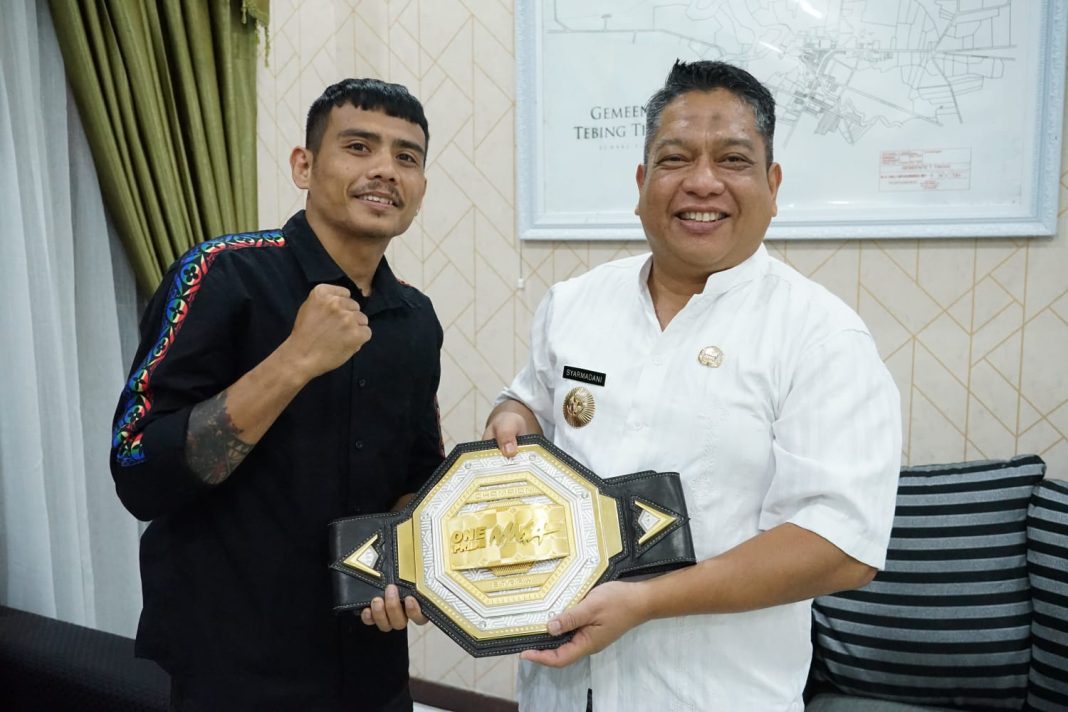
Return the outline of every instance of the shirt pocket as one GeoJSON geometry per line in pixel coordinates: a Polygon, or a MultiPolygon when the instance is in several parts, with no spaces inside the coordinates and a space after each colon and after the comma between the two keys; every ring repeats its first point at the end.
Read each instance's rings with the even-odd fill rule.
{"type": "Polygon", "coordinates": [[[694,423],[689,444],[677,438],[680,447],[689,448],[693,458],[686,466],[684,484],[698,558],[719,554],[756,534],[761,506],[770,483],[773,470],[772,455],[772,422],[766,389],[758,385],[742,370],[724,365],[723,370],[714,374],[697,373],[686,399],[694,408],[694,423]]]}
{"type": "Polygon", "coordinates": [[[696,406],[701,427],[701,445],[709,462],[713,463],[725,487],[739,487],[748,490],[756,479],[763,479],[770,465],[774,406],[774,393],[767,370],[760,367],[758,354],[748,353],[728,341],[723,348],[727,355],[721,367],[713,369],[698,364],[694,369],[695,377],[690,385],[692,396],[697,398],[696,406]]]}

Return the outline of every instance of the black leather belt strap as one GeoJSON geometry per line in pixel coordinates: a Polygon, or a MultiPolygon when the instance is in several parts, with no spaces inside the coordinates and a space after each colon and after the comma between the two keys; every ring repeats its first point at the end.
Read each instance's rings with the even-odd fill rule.
{"type": "Polygon", "coordinates": [[[390,584],[398,585],[401,596],[414,595],[427,616],[474,656],[505,654],[528,648],[556,647],[569,636],[552,637],[540,626],[511,625],[493,633],[499,616],[519,620],[528,615],[545,621],[576,601],[546,602],[542,614],[529,614],[539,600],[508,604],[516,596],[507,590],[514,580],[519,598],[537,596],[530,593],[543,578],[547,588],[566,571],[554,573],[553,566],[577,565],[571,559],[591,560],[599,551],[608,554],[593,576],[578,589],[580,599],[593,585],[623,577],[658,573],[696,563],[681,482],[678,473],[644,471],[603,480],[540,436],[521,436],[519,443],[532,465],[521,467],[503,459],[493,441],[459,444],[405,509],[395,513],[359,516],[338,520],[328,525],[335,612],[364,608],[390,584]],[[571,507],[572,532],[578,531],[585,541],[592,541],[590,512],[596,513],[597,539],[607,543],[579,555],[582,544],[568,533],[567,556],[538,555],[538,548],[566,527],[530,524],[538,516],[563,516],[557,507],[571,507]],[[492,561],[476,575],[454,570],[439,552],[484,547],[478,552],[529,550],[529,561],[502,564],[492,561]],[[463,536],[452,522],[479,508],[491,507],[508,526],[464,529],[473,543],[459,543],[463,536]],[[493,473],[472,475],[467,462],[482,455],[510,466],[518,483],[498,484],[512,477],[493,473]],[[450,495],[446,478],[465,477],[472,482],[461,495],[450,495]],[[450,527],[455,540],[443,534],[432,541],[428,529],[450,527]],[[431,511],[437,500],[447,503],[444,516],[431,511]],[[578,491],[571,505],[558,492],[578,491]],[[540,474],[539,466],[554,473],[552,482],[540,474]],[[419,521],[424,522],[422,538],[415,531],[419,521]],[[571,476],[584,480],[586,484],[572,484],[571,476]],[[491,502],[499,490],[501,503],[491,502]],[[478,616],[471,610],[490,610],[478,616]],[[500,612],[493,607],[503,600],[500,612]]]}

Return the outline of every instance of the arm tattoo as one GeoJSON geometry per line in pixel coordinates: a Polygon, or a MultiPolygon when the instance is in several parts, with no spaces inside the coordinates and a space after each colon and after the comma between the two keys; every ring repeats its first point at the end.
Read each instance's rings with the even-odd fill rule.
{"type": "Polygon", "coordinates": [[[226,409],[227,390],[194,406],[190,415],[185,448],[186,459],[189,466],[200,479],[209,484],[218,484],[226,480],[252,449],[254,445],[239,440],[241,430],[234,425],[226,409]]]}

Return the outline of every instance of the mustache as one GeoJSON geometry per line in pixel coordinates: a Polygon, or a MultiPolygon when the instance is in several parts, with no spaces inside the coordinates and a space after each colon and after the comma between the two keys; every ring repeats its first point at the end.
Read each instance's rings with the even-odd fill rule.
{"type": "Polygon", "coordinates": [[[379,181],[372,181],[364,185],[357,187],[352,193],[353,197],[368,193],[388,194],[391,201],[398,207],[403,207],[403,202],[395,186],[379,181]]]}

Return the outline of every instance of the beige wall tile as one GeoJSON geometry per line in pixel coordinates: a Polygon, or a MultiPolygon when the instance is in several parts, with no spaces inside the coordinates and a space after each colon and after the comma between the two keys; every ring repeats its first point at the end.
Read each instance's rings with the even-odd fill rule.
{"type": "Polygon", "coordinates": [[[960,379],[968,372],[955,372],[944,363],[922,343],[916,346],[914,354],[914,369],[913,388],[922,393],[933,406],[944,415],[949,422],[963,426],[966,422],[968,395],[968,383],[960,379]]]}
{"type": "Polygon", "coordinates": [[[913,334],[885,304],[874,297],[866,287],[862,285],[858,306],[858,313],[863,319],[874,337],[880,354],[884,360],[895,354],[897,350],[910,343],[914,338],[913,334]]]}
{"type": "Polygon", "coordinates": [[[471,119],[473,111],[472,98],[450,77],[446,75],[433,92],[423,97],[426,112],[431,129],[431,134],[436,152],[440,146],[443,153],[447,145],[449,149],[458,148],[464,156],[470,156],[473,143],[471,127],[471,119]]]}
{"type": "Polygon", "coordinates": [[[1068,324],[1050,310],[1045,310],[1028,322],[1024,328],[1022,391],[1025,397],[1043,413],[1048,413],[1057,408],[1068,399],[1068,371],[1062,367],[1064,356],[1068,351],[1068,324]]]}
{"type": "MultiPolygon", "coordinates": [[[[512,125],[515,123],[511,113],[514,107],[514,100],[498,87],[489,77],[481,66],[476,66],[473,85],[474,111],[475,111],[474,136],[477,143],[481,143],[486,136],[502,121],[512,125]]],[[[514,150],[508,150],[502,155],[497,155],[496,160],[505,165],[512,165],[514,150]]]]}
{"type": "Polygon", "coordinates": [[[514,117],[510,109],[502,115],[499,119],[480,139],[476,139],[474,150],[475,163],[499,193],[509,205],[514,205],[514,168],[512,160],[500,160],[500,156],[511,156],[515,147],[514,117]]]}
{"type": "MultiPolygon", "coordinates": [[[[1022,434],[1039,422],[1042,418],[1041,413],[1021,395],[1019,402],[1019,432],[1022,434]]],[[[1039,451],[1030,449],[1023,443],[1022,436],[1018,439],[1017,452],[1037,452],[1039,451]]],[[[1068,432],[1068,431],[1063,429],[1059,432],[1068,432]]]]}
{"type": "Polygon", "coordinates": [[[974,288],[975,256],[974,240],[962,241],[939,241],[926,242],[920,252],[917,278],[918,282],[923,285],[924,291],[943,307],[949,307],[974,288]]]}
{"type": "Polygon", "coordinates": [[[434,226],[426,237],[436,249],[463,218],[474,211],[474,203],[461,190],[449,174],[441,166],[440,161],[434,161],[427,167],[427,190],[421,211],[421,224],[434,226]]]}
{"type": "Polygon", "coordinates": [[[964,433],[967,423],[954,420],[946,415],[939,404],[934,403],[925,393],[917,389],[912,389],[911,408],[907,413],[909,421],[909,463],[916,464],[959,461],[963,459],[966,449],[966,439],[964,433]]]}
{"type": "Polygon", "coordinates": [[[1068,294],[1065,294],[1055,301],[1050,307],[1051,311],[1063,320],[1068,321],[1068,294]]]}
{"type": "Polygon", "coordinates": [[[970,289],[945,310],[946,314],[970,333],[973,327],[973,319],[975,304],[974,284],[970,289]]]}
{"type": "Polygon", "coordinates": [[[887,240],[885,241],[872,241],[871,246],[877,248],[881,254],[896,264],[901,271],[914,281],[918,278],[920,259],[919,242],[912,240],[887,240]]]}
{"type": "Polygon", "coordinates": [[[971,353],[972,363],[975,364],[1000,347],[1017,332],[1023,325],[1023,306],[1015,302],[1008,302],[1003,308],[987,321],[974,328],[971,353]]]}
{"type": "Polygon", "coordinates": [[[427,653],[425,657],[423,672],[426,679],[465,689],[477,689],[475,671],[475,659],[469,655],[440,630],[432,625],[427,625],[425,636],[427,643],[427,653]]]}
{"type": "Polygon", "coordinates": [[[1040,420],[1021,433],[1018,440],[1018,445],[1023,452],[1041,453],[1052,447],[1063,438],[1060,431],[1050,423],[1045,420],[1040,420]]]}
{"type": "Polygon", "coordinates": [[[508,96],[514,96],[515,78],[513,44],[514,32],[510,12],[506,27],[497,26],[498,20],[485,16],[480,12],[473,16],[478,20],[473,27],[474,61],[492,83],[503,93],[508,96]]]}
{"type": "MultiPolygon", "coordinates": [[[[967,376],[970,364],[971,334],[955,320],[946,314],[941,314],[918,334],[917,339],[938,363],[962,383],[967,383],[967,376]]],[[[869,328],[873,328],[869,323],[869,328]]]]}
{"type": "Polygon", "coordinates": [[[514,46],[514,30],[513,3],[509,0],[464,0],[465,4],[469,9],[479,25],[500,45],[503,51],[512,54],[514,46]]]}
{"type": "Polygon", "coordinates": [[[969,391],[1007,431],[1014,434],[1018,431],[1019,409],[1019,390],[1007,379],[986,361],[981,361],[970,372],[969,391]]]}
{"type": "Polygon", "coordinates": [[[413,2],[408,5],[417,9],[419,17],[419,42],[425,52],[437,61],[455,78],[471,76],[471,27],[473,23],[473,16],[471,10],[458,0],[434,0],[434,2],[413,2]],[[450,49],[455,51],[456,46],[462,42],[466,56],[450,56],[450,49]]]}
{"type": "Polygon", "coordinates": [[[1017,243],[1007,240],[974,240],[975,248],[976,281],[995,271],[1013,256],[1021,248],[1017,243]]]}
{"type": "Polygon", "coordinates": [[[860,255],[855,243],[841,242],[825,242],[795,243],[782,242],[785,260],[801,273],[817,281],[839,297],[854,310],[858,309],[859,299],[859,285],[860,255]]]}
{"type": "Polygon", "coordinates": [[[914,250],[908,250],[892,245],[888,248],[882,245],[862,249],[860,278],[864,289],[903,326],[914,333],[930,323],[942,310],[936,301],[924,291],[914,278],[916,270],[914,250]]]}
{"type": "Polygon", "coordinates": [[[1026,298],[1026,279],[1028,258],[1026,245],[1021,245],[1004,261],[992,272],[992,278],[1017,301],[1022,304],[1026,298]]]}
{"type": "Polygon", "coordinates": [[[360,8],[352,13],[345,29],[351,38],[352,54],[347,57],[343,54],[339,59],[339,68],[351,68],[346,73],[352,76],[368,76],[385,77],[389,75],[388,67],[389,47],[386,41],[388,22],[383,4],[369,0],[360,4],[360,8]],[[374,9],[370,11],[363,11],[364,5],[374,9]]]}
{"type": "Polygon", "coordinates": [[[1068,402],[1060,406],[1049,413],[1047,417],[1050,424],[1061,434],[1068,433],[1068,402]]]}
{"type": "Polygon", "coordinates": [[[974,288],[973,315],[972,325],[974,330],[981,330],[1016,301],[992,276],[984,277],[974,288]]]}
{"type": "Polygon", "coordinates": [[[1018,391],[1020,386],[1021,370],[1021,355],[1023,334],[1022,330],[1013,334],[985,356],[985,361],[997,370],[1000,375],[1018,391]]]}
{"type": "Polygon", "coordinates": [[[1068,242],[1065,238],[1068,233],[1066,226],[1066,213],[1062,213],[1059,223],[1059,232],[1057,238],[1037,239],[1029,243],[1027,249],[1028,253],[1026,283],[1026,315],[1029,320],[1068,292],[1068,282],[1063,278],[1068,271],[1068,242]]]}
{"type": "Polygon", "coordinates": [[[516,679],[516,656],[502,656],[504,657],[482,658],[475,661],[475,674],[481,691],[485,694],[505,699],[515,699],[516,693],[515,687],[516,679]]]}
{"type": "Polygon", "coordinates": [[[454,143],[444,148],[437,164],[450,178],[462,195],[485,215],[499,232],[506,234],[514,234],[514,212],[507,196],[496,184],[480,171],[472,156],[463,154],[454,143]]]}
{"type": "MultiPolygon", "coordinates": [[[[977,453],[981,459],[993,459],[1005,457],[1007,453],[1012,453],[1015,447],[1015,436],[1013,431],[1006,427],[993,411],[981,402],[978,397],[972,396],[969,401],[968,421],[967,425],[968,453],[977,453]]],[[[976,455],[968,454],[969,460],[976,455]]]]}
{"type": "Polygon", "coordinates": [[[426,636],[427,630],[433,626],[433,623],[421,626],[410,626],[407,632],[409,640],[409,656],[410,664],[409,669],[410,675],[424,679],[428,678],[425,672],[426,662],[426,651],[427,645],[426,636]]]}

